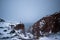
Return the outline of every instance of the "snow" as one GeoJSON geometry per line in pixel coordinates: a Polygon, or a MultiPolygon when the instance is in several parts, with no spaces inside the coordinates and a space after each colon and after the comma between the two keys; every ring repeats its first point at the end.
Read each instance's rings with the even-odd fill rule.
{"type": "Polygon", "coordinates": [[[29,33],[25,33],[31,38],[33,38],[33,34],[29,33]]]}
{"type": "MultiPolygon", "coordinates": [[[[3,27],[3,28],[0,28],[1,31],[0,31],[0,33],[2,33],[0,34],[0,40],[21,40],[24,39],[24,40],[60,40],[60,32],[57,33],[57,34],[51,34],[51,30],[50,30],[50,33],[51,35],[48,36],[44,36],[44,37],[39,37],[39,39],[34,39],[34,37],[33,34],[31,34],[30,32],[25,32],[25,34],[21,32],[23,30],[20,29],[20,30],[15,30],[15,33],[12,33],[12,34],[10,33],[14,29],[10,28],[10,26],[9,27],[10,23],[7,23],[8,22],[0,23],[0,27],[3,27]],[[9,37],[8,39],[3,39],[5,37],[6,38],[6,37],[9,37]],[[4,32],[4,30],[8,30],[4,32]],[[1,35],[1,34],[3,34],[1,35]],[[1,39],[2,38],[2,39],[1,39]]],[[[41,34],[42,36],[42,32],[40,31],[41,34]]]]}
{"type": "Polygon", "coordinates": [[[38,40],[60,40],[60,39],[55,39],[54,37],[50,38],[52,37],[43,37],[38,40]]]}
{"type": "Polygon", "coordinates": [[[21,35],[20,33],[21,38],[24,39],[29,39],[29,37],[28,36],[24,37],[26,36],[22,33],[21,35]]]}
{"type": "Polygon", "coordinates": [[[40,24],[40,28],[41,28],[45,25],[45,21],[43,20],[41,20],[40,24]]]}
{"type": "Polygon", "coordinates": [[[0,22],[0,27],[9,27],[10,23],[4,22],[0,22]]]}
{"type": "MultiPolygon", "coordinates": [[[[26,37],[24,33],[23,35],[21,28],[20,30],[15,30],[15,33],[11,33],[13,34],[9,33],[14,29],[11,28],[10,23],[4,22],[0,22],[0,28],[1,26],[0,31],[1,29],[0,33],[3,35],[0,35],[0,39],[3,38],[7,38],[8,37],[10,38],[5,40],[19,40],[25,39],[29,39],[33,38],[33,35],[31,33],[27,33],[26,31],[26,37]],[[16,36],[14,36],[15,34],[16,36]],[[2,29],[2,27],[3,27],[3,28],[2,29]],[[5,30],[5,31],[4,32],[4,30],[5,30]],[[17,34],[18,35],[16,35],[16,34],[17,34]],[[11,38],[12,37],[14,38],[11,38]],[[21,39],[19,39],[19,38],[20,38],[21,39]]],[[[5,39],[3,39],[3,40],[4,40],[5,39]]]]}
{"type": "Polygon", "coordinates": [[[40,39],[38,40],[60,40],[60,33],[56,33],[58,34],[53,34],[47,37],[46,36],[38,38],[40,39]]]}
{"type": "Polygon", "coordinates": [[[46,37],[43,37],[38,40],[50,40],[50,39],[46,37]]]}
{"type": "Polygon", "coordinates": [[[21,40],[23,39],[19,39],[15,37],[10,40],[21,40]]]}

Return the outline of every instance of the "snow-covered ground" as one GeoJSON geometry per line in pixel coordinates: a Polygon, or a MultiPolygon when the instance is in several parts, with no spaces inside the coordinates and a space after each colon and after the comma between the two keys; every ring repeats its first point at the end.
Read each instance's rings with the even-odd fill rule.
{"type": "Polygon", "coordinates": [[[40,37],[39,40],[60,40],[60,33],[56,33],[58,34],[53,34],[48,36],[40,37]]]}
{"type": "Polygon", "coordinates": [[[13,33],[10,32],[13,31],[13,30],[10,25],[10,23],[2,22],[4,23],[0,23],[0,31],[1,29],[0,34],[0,40],[14,40],[27,39],[32,39],[33,37],[34,36],[30,33],[28,33],[26,32],[25,34],[20,31],[22,30],[15,30],[15,32],[13,33]],[[25,35],[26,35],[26,36],[25,37],[25,35]]]}
{"type": "Polygon", "coordinates": [[[60,40],[60,32],[56,34],[51,34],[47,36],[41,37],[38,38],[40,39],[34,39],[34,36],[30,33],[25,32],[25,34],[20,31],[22,30],[15,30],[15,32],[13,33],[10,32],[14,30],[10,28],[12,27],[8,26],[11,24],[9,23],[3,22],[5,23],[0,23],[0,40],[60,40]],[[21,33],[18,33],[19,32],[21,33]]]}

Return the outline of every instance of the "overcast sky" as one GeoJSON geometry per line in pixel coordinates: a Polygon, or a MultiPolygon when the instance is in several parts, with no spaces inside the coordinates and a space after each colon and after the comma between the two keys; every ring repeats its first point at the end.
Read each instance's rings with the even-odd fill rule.
{"type": "Polygon", "coordinates": [[[0,0],[0,18],[2,18],[8,21],[17,22],[21,21],[20,20],[24,23],[34,23],[35,22],[44,16],[51,14],[55,12],[56,12],[60,11],[60,0],[0,0]]]}

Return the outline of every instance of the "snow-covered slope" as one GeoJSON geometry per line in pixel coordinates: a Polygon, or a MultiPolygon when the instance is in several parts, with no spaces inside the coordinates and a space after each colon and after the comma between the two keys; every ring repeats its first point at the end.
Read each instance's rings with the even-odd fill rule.
{"type": "Polygon", "coordinates": [[[53,34],[48,36],[40,37],[39,40],[60,40],[60,33],[56,33],[58,34],[53,34]]]}
{"type": "Polygon", "coordinates": [[[6,22],[0,22],[0,27],[9,27],[10,23],[6,22]]]}
{"type": "Polygon", "coordinates": [[[24,33],[26,34],[22,33],[21,28],[20,30],[16,30],[12,28],[11,29],[10,23],[9,23],[4,22],[0,23],[0,31],[1,29],[0,34],[0,40],[5,40],[3,39],[10,40],[17,40],[28,39],[32,39],[33,37],[34,36],[30,33],[26,33],[28,32],[24,33]]]}

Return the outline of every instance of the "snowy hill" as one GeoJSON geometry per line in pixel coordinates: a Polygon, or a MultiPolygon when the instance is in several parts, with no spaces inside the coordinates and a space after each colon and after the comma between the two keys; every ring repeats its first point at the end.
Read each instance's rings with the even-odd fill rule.
{"type": "Polygon", "coordinates": [[[33,37],[34,36],[30,33],[28,33],[26,32],[25,34],[21,32],[23,31],[20,29],[21,30],[16,30],[12,28],[11,29],[10,23],[2,22],[0,22],[0,31],[1,29],[0,34],[0,40],[6,40],[4,39],[9,40],[14,40],[27,39],[32,39],[33,37]]]}

